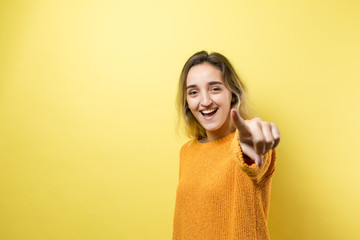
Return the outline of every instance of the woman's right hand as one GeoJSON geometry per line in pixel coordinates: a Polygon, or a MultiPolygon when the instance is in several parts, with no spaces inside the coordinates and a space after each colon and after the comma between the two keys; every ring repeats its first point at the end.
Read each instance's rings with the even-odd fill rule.
{"type": "Polygon", "coordinates": [[[261,156],[266,153],[270,150],[275,148],[280,142],[280,133],[278,128],[276,124],[264,121],[259,118],[254,118],[250,120],[246,121],[243,120],[238,112],[234,109],[231,109],[231,115],[232,119],[239,133],[239,140],[241,148],[243,153],[249,157],[260,167],[263,165],[263,160],[261,156]]]}

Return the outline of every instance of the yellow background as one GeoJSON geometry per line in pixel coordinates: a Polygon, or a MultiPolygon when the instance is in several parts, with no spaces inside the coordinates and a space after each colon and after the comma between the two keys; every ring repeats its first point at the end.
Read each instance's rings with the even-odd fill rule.
{"type": "Polygon", "coordinates": [[[360,1],[346,1],[289,1],[282,0],[166,1],[112,1],[108,0],[78,1],[12,1],[0,1],[0,240],[82,239],[171,239],[173,215],[178,174],[178,151],[185,138],[177,136],[174,129],[175,113],[174,103],[178,76],[185,61],[198,50],[219,51],[229,58],[246,81],[256,113],[265,120],[277,123],[282,133],[282,141],[278,149],[277,169],[273,181],[269,226],[272,239],[360,239],[360,158],[360,113],[359,109],[360,45],[360,1]]]}

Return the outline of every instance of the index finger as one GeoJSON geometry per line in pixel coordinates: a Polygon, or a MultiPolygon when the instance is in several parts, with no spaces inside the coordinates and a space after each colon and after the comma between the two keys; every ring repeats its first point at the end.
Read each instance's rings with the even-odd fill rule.
{"type": "Polygon", "coordinates": [[[231,109],[231,113],[233,121],[236,127],[239,131],[240,137],[245,140],[245,138],[248,138],[252,136],[250,131],[245,122],[240,115],[235,109],[231,109]]]}

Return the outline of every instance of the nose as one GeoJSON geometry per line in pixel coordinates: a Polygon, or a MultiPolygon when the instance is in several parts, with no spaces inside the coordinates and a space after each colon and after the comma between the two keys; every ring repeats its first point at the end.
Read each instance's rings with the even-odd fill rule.
{"type": "Polygon", "coordinates": [[[209,94],[206,93],[202,95],[200,104],[204,107],[209,107],[213,102],[209,94]]]}

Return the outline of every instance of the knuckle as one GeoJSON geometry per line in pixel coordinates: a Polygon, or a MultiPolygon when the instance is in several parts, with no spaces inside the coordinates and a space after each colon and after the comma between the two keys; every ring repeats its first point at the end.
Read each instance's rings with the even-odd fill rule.
{"type": "Polygon", "coordinates": [[[259,129],[263,128],[262,127],[262,126],[261,122],[257,121],[256,121],[253,123],[254,127],[255,127],[259,129]]]}
{"type": "Polygon", "coordinates": [[[278,128],[276,124],[274,123],[270,123],[270,126],[273,128],[278,130],[278,128]]]}
{"type": "Polygon", "coordinates": [[[250,126],[254,125],[255,121],[251,120],[247,121],[246,123],[250,126]]]}
{"type": "Polygon", "coordinates": [[[263,120],[262,125],[269,128],[271,126],[269,122],[264,121],[263,120]]]}
{"type": "Polygon", "coordinates": [[[256,139],[255,138],[254,143],[257,145],[261,145],[265,143],[265,139],[261,137],[260,137],[256,139]]]}
{"type": "Polygon", "coordinates": [[[262,122],[262,119],[260,117],[256,117],[253,119],[254,121],[260,123],[258,122],[262,122]]]}
{"type": "Polygon", "coordinates": [[[258,117],[254,117],[256,118],[251,118],[253,119],[249,120],[249,124],[254,125],[255,123],[255,125],[260,123],[261,121],[262,120],[258,117]]]}

